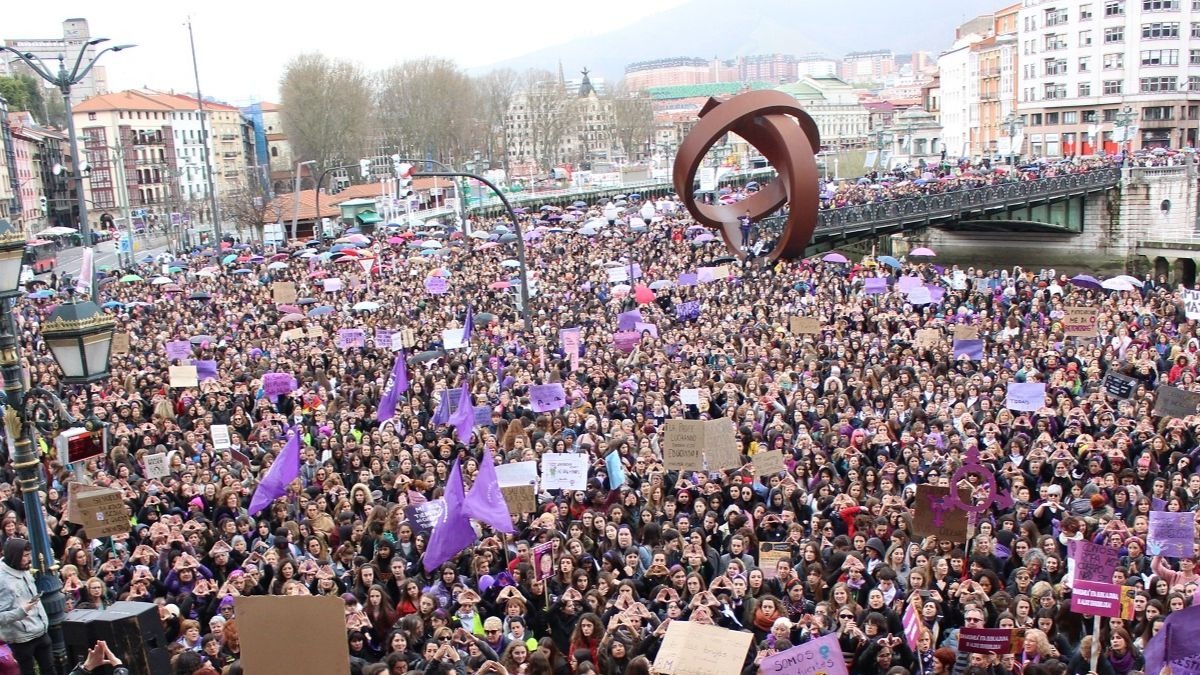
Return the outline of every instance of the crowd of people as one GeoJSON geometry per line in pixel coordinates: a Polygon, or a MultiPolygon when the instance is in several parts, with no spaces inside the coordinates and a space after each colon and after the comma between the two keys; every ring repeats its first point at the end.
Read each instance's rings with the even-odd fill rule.
{"type": "MultiPolygon", "coordinates": [[[[528,220],[527,262],[536,287],[529,333],[514,303],[515,243],[501,243],[503,221],[471,223],[477,233],[380,231],[363,245],[269,248],[236,242],[141,266],[141,282],[111,271],[97,298],[129,338],[129,350],[112,356],[110,380],[82,388],[64,387],[39,329],[56,300],[19,299],[13,313],[30,383],[61,391],[74,416],[95,415],[109,425],[109,451],[77,468],[62,465],[50,439],[42,439],[45,510],[69,608],[104,608],[119,599],[156,603],[180,673],[242,673],[235,598],[250,595],[325,595],[343,598],[351,673],[648,674],[672,622],[691,621],[754,634],[742,671],[755,674],[761,660],[822,635],[835,634],[849,672],[870,675],[1031,675],[1090,672],[1089,657],[1099,653],[1098,675],[1128,675],[1144,668],[1142,652],[1168,615],[1190,606],[1198,583],[1196,559],[1151,556],[1146,539],[1150,510],[1194,511],[1200,503],[1200,416],[1162,418],[1152,415],[1155,390],[1165,383],[1196,391],[1200,338],[1181,310],[1179,289],[1149,276],[1135,291],[1098,291],[1075,286],[1053,271],[978,269],[903,259],[900,270],[859,259],[843,265],[807,260],[728,267],[729,277],[680,286],[680,276],[720,264],[718,243],[695,245],[691,219],[660,202],[646,231],[591,237],[528,220]],[[502,536],[479,523],[474,545],[427,572],[424,558],[430,534],[407,516],[406,507],[443,496],[455,459],[469,490],[486,451],[501,465],[557,452],[587,455],[586,489],[537,493],[537,511],[513,517],[515,534],[502,536]],[[965,542],[913,534],[915,486],[942,484],[975,453],[1014,502],[982,513],[965,542]],[[1070,611],[1068,542],[1082,538],[1112,546],[1122,556],[1112,582],[1136,589],[1132,618],[1092,621],[1070,611]],[[667,419],[731,419],[741,459],[705,472],[665,470],[662,456],[667,419]],[[65,516],[76,477],[123,491],[130,518],[129,534],[90,540],[65,516]],[[302,438],[300,477],[261,512],[248,513],[250,498],[292,431],[302,438]],[[962,626],[1024,629],[1015,654],[971,654],[957,649],[962,626]],[[464,443],[438,413],[446,393],[466,384],[476,407],[491,411],[464,443]],[[215,362],[216,373],[191,387],[170,387],[165,344],[189,340],[194,360],[215,362]],[[401,331],[410,384],[389,420],[377,415],[397,351],[378,331],[401,331]],[[1005,409],[1005,386],[1012,381],[1047,383],[1045,404],[1034,413],[1005,409]],[[1098,338],[1065,338],[1064,307],[1086,305],[1098,311],[1098,338]],[[936,304],[912,305],[896,281],[914,275],[946,292],[936,304]],[[951,333],[964,323],[979,327],[983,356],[953,358],[951,333]],[[562,382],[567,402],[557,411],[534,413],[532,385],[562,382]],[[646,325],[636,344],[613,343],[619,315],[636,308],[646,325]],[[1137,384],[1127,400],[1106,396],[1100,381],[1110,370],[1128,374],[1137,384]],[[470,310],[475,328],[465,348],[443,349],[443,330],[461,327],[470,310]],[[781,449],[786,470],[759,477],[752,468],[755,454],[781,449]],[[269,397],[262,386],[266,372],[294,375],[294,391],[269,397]],[[552,541],[553,575],[535,574],[534,547],[552,541]],[[343,328],[364,328],[366,345],[339,349],[336,337],[343,328]],[[788,320],[798,315],[819,319],[817,334],[793,334],[788,320]],[[278,304],[271,289],[277,281],[294,282],[297,300],[278,304]],[[559,331],[581,328],[580,352],[565,353],[559,331]],[[635,264],[642,277],[613,284],[607,270],[635,264]],[[147,456],[168,457],[168,476],[149,477],[147,456]],[[213,425],[228,426],[230,447],[214,448],[213,425]],[[910,605],[920,618],[912,640],[901,625],[910,605]],[[886,293],[864,293],[869,277],[886,277],[886,293]],[[763,543],[787,554],[760,565],[763,543]],[[934,329],[941,339],[917,345],[920,329],[934,329]],[[614,453],[625,477],[619,484],[606,460],[614,453]]],[[[0,583],[25,584],[29,533],[10,454],[0,471],[0,583]]],[[[0,630],[26,674],[34,672],[28,644],[46,615],[26,592],[0,594],[0,630]]]]}

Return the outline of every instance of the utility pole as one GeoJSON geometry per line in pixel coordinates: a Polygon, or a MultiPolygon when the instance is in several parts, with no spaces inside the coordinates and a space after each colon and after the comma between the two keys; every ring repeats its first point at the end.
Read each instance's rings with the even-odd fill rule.
{"type": "Polygon", "coordinates": [[[188,22],[187,22],[196,89],[196,97],[198,102],[201,133],[203,143],[202,150],[202,155],[207,176],[208,195],[212,214],[215,244],[219,248],[222,235],[213,174],[213,163],[211,159],[209,124],[207,124],[204,100],[200,88],[198,68],[192,24],[189,16],[188,22]]]}

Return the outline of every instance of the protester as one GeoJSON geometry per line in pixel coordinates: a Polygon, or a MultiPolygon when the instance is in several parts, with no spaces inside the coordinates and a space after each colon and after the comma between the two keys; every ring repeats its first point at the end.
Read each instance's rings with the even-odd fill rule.
{"type": "MultiPolygon", "coordinates": [[[[140,281],[112,269],[100,285],[100,300],[129,342],[112,357],[112,378],[85,388],[63,388],[39,329],[54,301],[21,299],[14,312],[31,383],[61,391],[73,416],[94,415],[109,425],[110,449],[73,473],[43,441],[49,533],[71,607],[130,600],[156,602],[179,670],[241,672],[235,597],[272,594],[340,596],[346,606],[346,638],[356,671],[567,674],[647,672],[674,621],[693,621],[753,634],[742,670],[823,635],[834,635],[850,672],[930,674],[1088,667],[1082,638],[1100,651],[1100,672],[1134,672],[1166,615],[1188,609],[1198,584],[1193,558],[1164,559],[1149,542],[1151,511],[1194,511],[1200,503],[1200,415],[1156,415],[1156,396],[1168,383],[1195,392],[1200,338],[1180,307],[1181,291],[1160,282],[1115,292],[1070,282],[1066,273],[935,264],[929,259],[731,263],[673,199],[628,197],[617,224],[578,233],[604,206],[551,207],[521,216],[533,295],[529,333],[515,307],[517,251],[506,219],[475,220],[470,237],[429,225],[420,233],[389,227],[322,246],[275,249],[234,242],[139,266],[140,281]],[[996,493],[962,541],[914,533],[917,485],[946,486],[970,462],[994,474],[996,493]],[[1072,541],[1094,541],[1120,553],[1112,580],[1132,591],[1129,619],[1105,619],[1094,637],[1091,618],[1071,611],[1072,541]],[[537,489],[532,512],[509,517],[496,475],[550,453],[583,455],[587,475],[576,489],[537,489]],[[706,472],[666,469],[667,420],[731,420],[735,458],[706,472]],[[76,475],[122,490],[131,518],[130,534],[89,540],[66,515],[76,475]],[[965,628],[1025,629],[1013,655],[970,654],[961,649],[965,628]],[[1069,306],[1095,310],[1096,338],[1066,337],[1064,323],[1069,306]],[[1031,411],[1006,407],[1009,384],[1047,385],[1031,411]],[[170,367],[188,361],[197,367],[198,385],[171,386],[170,367]],[[1109,373],[1132,378],[1127,397],[1105,393],[1109,373]],[[758,475],[754,465],[779,450],[783,469],[758,475]],[[974,351],[953,338],[959,327],[979,334],[974,351]],[[792,317],[816,318],[815,333],[793,330],[792,317]],[[926,301],[903,289],[915,284],[935,290],[926,301]],[[430,531],[431,511],[447,518],[430,531]]],[[[0,631],[30,673],[47,624],[30,577],[21,495],[1,484],[4,557],[0,631]]],[[[1032,164],[1010,174],[954,164],[878,191],[879,176],[834,189],[830,207],[1108,168],[1110,161],[1032,164]]],[[[752,238],[763,245],[776,235],[765,228],[752,238]]],[[[15,478],[9,460],[0,481],[15,478]]]]}

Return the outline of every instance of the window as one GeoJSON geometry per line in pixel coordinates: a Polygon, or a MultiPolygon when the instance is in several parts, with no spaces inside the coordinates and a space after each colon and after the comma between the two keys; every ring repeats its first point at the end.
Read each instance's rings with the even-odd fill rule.
{"type": "Polygon", "coordinates": [[[1106,0],[1104,6],[1104,17],[1123,16],[1125,13],[1125,0],[1106,0]]]}
{"type": "Polygon", "coordinates": [[[1064,112],[1062,115],[1062,124],[1076,124],[1078,121],[1078,113],[1074,111],[1064,112]]]}
{"type": "Polygon", "coordinates": [[[1060,115],[1056,112],[1051,112],[1046,114],[1046,118],[1045,120],[1047,125],[1050,126],[1059,124],[1059,119],[1060,115]]]}
{"type": "Polygon", "coordinates": [[[1066,42],[1062,35],[1056,34],[1044,36],[1044,49],[1047,51],[1052,51],[1064,49],[1067,47],[1066,42]]]}
{"type": "Polygon", "coordinates": [[[1193,92],[1200,92],[1200,76],[1193,76],[1188,76],[1188,91],[1193,92]]]}
{"type": "Polygon", "coordinates": [[[1122,93],[1123,88],[1121,80],[1104,80],[1102,92],[1105,95],[1118,95],[1122,93]]]}
{"type": "Polygon", "coordinates": [[[1167,92],[1177,91],[1177,77],[1173,76],[1157,76],[1155,77],[1147,77],[1139,79],[1140,91],[1144,93],[1167,92]]]}
{"type": "Polygon", "coordinates": [[[1048,83],[1044,85],[1044,99],[1059,99],[1066,98],[1066,84],[1061,84],[1048,83]]]}
{"type": "Polygon", "coordinates": [[[1091,57],[1080,57],[1078,60],[1078,71],[1081,73],[1086,73],[1091,71],[1090,63],[1091,57]]]}
{"type": "Polygon", "coordinates": [[[1043,122],[1042,121],[1043,115],[1039,113],[1031,114],[1031,126],[1041,126],[1043,122]]]}
{"type": "Polygon", "coordinates": [[[1067,74],[1067,64],[1065,60],[1059,59],[1060,60],[1047,59],[1044,63],[1045,75],[1049,76],[1058,75],[1063,75],[1067,74]]]}
{"type": "Polygon", "coordinates": [[[1200,22],[1191,22],[1190,36],[1193,38],[1200,38],[1200,22]]]}
{"type": "Polygon", "coordinates": [[[1068,21],[1067,10],[1065,9],[1052,9],[1054,8],[1045,10],[1044,15],[1045,26],[1049,27],[1064,24],[1068,21]]]}
{"type": "Polygon", "coordinates": [[[1173,120],[1173,106],[1157,106],[1155,107],[1147,107],[1142,109],[1142,119],[1148,121],[1169,121],[1173,120]]]}
{"type": "Polygon", "coordinates": [[[1098,119],[1097,111],[1093,110],[1083,110],[1082,113],[1082,119],[1083,123],[1096,123],[1098,119]]]}
{"type": "Polygon", "coordinates": [[[1123,68],[1123,53],[1110,53],[1103,56],[1103,69],[1107,71],[1110,70],[1119,70],[1123,68]]]}
{"type": "Polygon", "coordinates": [[[1190,49],[1189,52],[1189,65],[1200,65],[1200,49],[1190,49]]]}
{"type": "Polygon", "coordinates": [[[1086,97],[1091,96],[1091,87],[1090,83],[1085,83],[1078,84],[1078,96],[1082,97],[1086,97]]]}
{"type": "Polygon", "coordinates": [[[1142,4],[1144,12],[1163,11],[1179,11],[1179,0],[1143,0],[1142,4]]]}
{"type": "Polygon", "coordinates": [[[1080,47],[1086,47],[1092,44],[1092,30],[1084,30],[1079,32],[1078,37],[1079,42],[1078,43],[1080,47]]]}
{"type": "Polygon", "coordinates": [[[96,113],[90,112],[88,114],[88,121],[92,121],[96,120],[96,113]]]}
{"type": "MultiPolygon", "coordinates": [[[[1079,21],[1087,21],[1093,19],[1092,4],[1084,4],[1080,6],[1079,17],[1079,21]]],[[[1200,2],[1200,0],[1194,0],[1194,2],[1200,2]]]]}
{"type": "Polygon", "coordinates": [[[1171,49],[1166,50],[1143,50],[1141,53],[1141,66],[1174,66],[1178,65],[1178,58],[1179,50],[1171,49]]]}
{"type": "Polygon", "coordinates": [[[1179,37],[1179,22],[1155,22],[1142,25],[1142,39],[1156,39],[1175,38],[1179,37]]]}
{"type": "Polygon", "coordinates": [[[1104,35],[1104,44],[1114,44],[1123,42],[1124,36],[1124,27],[1122,26],[1105,28],[1104,35]]]}

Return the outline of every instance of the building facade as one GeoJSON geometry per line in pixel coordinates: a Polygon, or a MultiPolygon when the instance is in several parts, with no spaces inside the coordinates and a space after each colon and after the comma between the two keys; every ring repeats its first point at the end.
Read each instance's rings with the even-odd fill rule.
{"type": "Polygon", "coordinates": [[[1025,154],[1053,156],[1089,155],[1101,152],[1114,153],[1124,149],[1195,147],[1200,117],[1200,3],[1196,0],[1026,0],[1019,13],[1019,112],[1024,119],[1025,154]]]}
{"type": "MultiPolygon", "coordinates": [[[[536,167],[536,171],[521,173],[514,168],[514,177],[532,178],[559,164],[571,164],[577,168],[586,167],[596,161],[612,161],[619,152],[619,142],[615,134],[616,123],[610,98],[599,96],[585,69],[577,87],[570,87],[561,79],[543,82],[515,95],[505,118],[505,135],[510,166],[536,167]]],[[[649,143],[652,130],[647,130],[649,143]]]]}
{"type": "Polygon", "coordinates": [[[896,71],[895,55],[889,50],[874,50],[876,51],[853,52],[846,54],[841,61],[841,79],[848,82],[880,82],[896,71]]]}
{"type": "MultiPolygon", "coordinates": [[[[80,50],[92,37],[87,19],[81,18],[72,18],[63,21],[63,38],[5,39],[5,46],[22,53],[28,53],[39,59],[52,74],[57,73],[59,56],[66,58],[67,69],[71,68],[80,50]]],[[[71,87],[71,103],[75,105],[91,97],[109,92],[105,66],[97,64],[83,79],[71,87]]],[[[0,53],[0,66],[6,74],[23,73],[34,75],[15,54],[5,51],[0,53]]],[[[84,63],[95,57],[98,50],[104,48],[89,44],[85,50],[84,63]]],[[[56,95],[53,91],[46,91],[44,95],[56,95]]]]}

